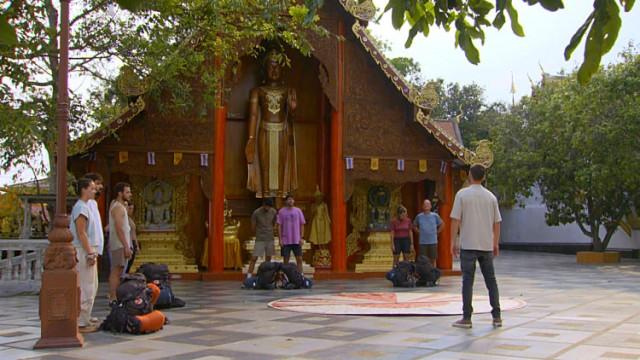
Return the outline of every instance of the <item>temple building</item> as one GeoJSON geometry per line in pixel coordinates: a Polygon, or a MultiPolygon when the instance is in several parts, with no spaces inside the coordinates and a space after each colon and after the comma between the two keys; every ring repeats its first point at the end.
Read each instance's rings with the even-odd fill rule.
{"type": "Polygon", "coordinates": [[[378,49],[365,28],[374,14],[373,3],[350,0],[326,1],[320,13],[321,24],[331,32],[342,37],[312,37],[313,55],[306,57],[293,50],[287,52],[292,66],[283,69],[268,53],[259,58],[244,57],[234,79],[225,79],[226,94],[221,104],[209,112],[185,115],[163,111],[159,103],[141,91],[129,91],[130,102],[120,115],[99,129],[73,142],[70,148],[69,168],[77,177],[90,170],[104,175],[107,193],[99,199],[104,216],[114,184],[121,181],[130,182],[134,195],[135,217],[144,251],[140,260],[168,263],[173,271],[201,279],[236,278],[247,261],[252,239],[250,215],[265,197],[275,197],[280,207],[284,195],[291,193],[307,219],[305,239],[311,240],[304,254],[305,262],[314,268],[316,278],[347,277],[351,274],[386,271],[391,265],[388,224],[400,203],[407,207],[412,218],[419,211],[424,198],[437,199],[436,206],[447,226],[440,236],[438,267],[451,270],[449,217],[454,195],[466,178],[466,169],[476,154],[464,147],[455,121],[439,121],[431,118],[430,113],[437,100],[429,90],[418,91],[405,81],[378,49]]]}

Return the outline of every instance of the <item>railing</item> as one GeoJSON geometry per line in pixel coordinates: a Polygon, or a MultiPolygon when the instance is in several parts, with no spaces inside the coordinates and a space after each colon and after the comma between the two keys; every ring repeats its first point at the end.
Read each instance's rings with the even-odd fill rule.
{"type": "Polygon", "coordinates": [[[50,242],[45,239],[18,239],[16,240],[0,240],[0,297],[5,296],[9,296],[21,293],[37,293],[39,290],[43,264],[44,252],[50,242]]]}

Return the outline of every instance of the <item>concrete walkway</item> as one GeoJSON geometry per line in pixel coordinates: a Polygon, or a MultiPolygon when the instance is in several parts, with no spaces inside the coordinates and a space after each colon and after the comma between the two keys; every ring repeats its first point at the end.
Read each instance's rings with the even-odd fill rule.
{"type": "MultiPolygon", "coordinates": [[[[31,358],[50,359],[273,359],[501,359],[640,359],[640,262],[627,260],[614,266],[583,266],[575,264],[575,256],[517,252],[505,252],[495,261],[501,296],[521,298],[529,303],[526,308],[503,313],[504,327],[496,330],[491,327],[489,314],[475,316],[473,330],[454,329],[449,325],[458,317],[392,317],[332,316],[294,313],[269,309],[266,305],[271,300],[299,294],[353,291],[392,291],[390,284],[387,280],[331,281],[318,282],[312,290],[245,291],[236,282],[173,282],[176,295],[187,301],[187,307],[166,312],[172,323],[157,333],[143,336],[115,335],[103,332],[86,335],[84,349],[33,351],[32,347],[39,336],[38,297],[24,296],[0,299],[0,360],[31,358]]],[[[460,277],[450,277],[443,280],[438,288],[408,290],[415,291],[460,292],[460,277]]],[[[101,284],[94,315],[106,316],[105,284],[101,284]]],[[[487,294],[480,274],[476,278],[476,294],[487,294]]]]}

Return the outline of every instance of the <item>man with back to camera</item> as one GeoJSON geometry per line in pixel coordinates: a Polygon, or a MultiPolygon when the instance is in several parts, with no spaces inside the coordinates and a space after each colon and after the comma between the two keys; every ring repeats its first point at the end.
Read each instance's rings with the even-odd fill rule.
{"type": "Polygon", "coordinates": [[[451,215],[451,233],[452,255],[460,257],[460,261],[463,278],[462,292],[463,304],[463,318],[453,323],[452,326],[462,328],[472,328],[471,318],[473,310],[472,303],[474,277],[476,268],[476,260],[479,264],[489,293],[494,327],[501,327],[502,323],[499,299],[499,293],[493,265],[493,258],[499,255],[499,242],[501,217],[496,197],[482,185],[485,175],[485,167],[478,164],[471,167],[469,175],[470,186],[461,190],[456,194],[451,215]],[[459,244],[457,240],[458,230],[460,230],[459,244]]]}
{"type": "Polygon", "coordinates": [[[303,214],[301,210],[294,206],[295,201],[292,195],[287,195],[285,199],[286,206],[280,209],[277,216],[277,220],[279,235],[279,241],[284,264],[289,263],[290,253],[293,252],[296,259],[297,268],[300,273],[303,273],[302,260],[302,246],[304,241],[302,237],[304,233],[304,226],[306,222],[303,214]]]}

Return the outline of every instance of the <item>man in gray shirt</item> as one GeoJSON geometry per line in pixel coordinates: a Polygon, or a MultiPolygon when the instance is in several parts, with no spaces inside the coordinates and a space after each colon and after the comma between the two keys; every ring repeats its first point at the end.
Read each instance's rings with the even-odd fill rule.
{"type": "Polygon", "coordinates": [[[456,194],[451,215],[451,233],[452,255],[460,257],[460,261],[463,278],[462,294],[463,302],[463,318],[451,324],[455,327],[464,328],[472,328],[471,316],[473,311],[472,305],[473,285],[477,260],[479,264],[489,293],[490,303],[492,307],[493,327],[502,327],[499,299],[499,292],[494,271],[493,258],[499,255],[499,242],[501,217],[496,197],[482,185],[485,175],[485,168],[481,165],[472,165],[469,175],[470,186],[461,190],[456,194]],[[460,231],[459,244],[457,240],[458,229],[460,231]]]}
{"type": "Polygon", "coordinates": [[[273,206],[273,200],[270,198],[265,198],[261,207],[255,210],[252,215],[251,218],[252,229],[256,235],[254,249],[247,273],[247,278],[252,276],[256,262],[259,256],[265,256],[265,261],[269,262],[274,254],[274,226],[276,222],[277,213],[273,206]]]}

